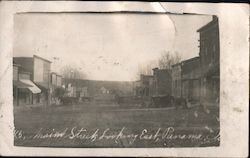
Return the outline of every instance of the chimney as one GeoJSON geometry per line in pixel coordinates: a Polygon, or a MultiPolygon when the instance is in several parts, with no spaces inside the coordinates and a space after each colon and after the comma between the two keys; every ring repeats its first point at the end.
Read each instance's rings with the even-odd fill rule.
{"type": "Polygon", "coordinates": [[[213,17],[212,21],[217,21],[218,19],[219,18],[215,15],[213,15],[212,19],[213,17]]]}
{"type": "Polygon", "coordinates": [[[156,68],[151,69],[153,70],[153,75],[155,75],[159,69],[157,66],[156,68]]]}

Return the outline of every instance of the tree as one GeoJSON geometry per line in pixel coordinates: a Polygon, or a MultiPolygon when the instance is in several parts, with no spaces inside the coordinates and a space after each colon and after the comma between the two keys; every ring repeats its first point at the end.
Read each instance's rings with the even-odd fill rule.
{"type": "Polygon", "coordinates": [[[71,79],[80,79],[85,78],[86,75],[81,71],[81,68],[77,68],[69,65],[64,66],[61,70],[61,74],[62,74],[64,78],[71,79]]]}
{"type": "Polygon", "coordinates": [[[141,74],[148,75],[153,75],[153,73],[152,69],[158,67],[161,69],[171,69],[173,65],[181,61],[181,57],[178,52],[172,53],[169,52],[171,51],[164,51],[158,60],[153,60],[148,62],[147,64],[143,65],[139,65],[138,68],[138,76],[139,78],[141,74]]]}
{"type": "Polygon", "coordinates": [[[150,60],[152,61],[148,61],[147,64],[142,64],[144,65],[140,64],[138,67],[138,76],[142,75],[140,74],[149,75],[153,75],[153,73],[152,69],[156,67],[157,67],[157,61],[155,60],[150,60]]]}
{"type": "Polygon", "coordinates": [[[58,98],[63,97],[66,92],[66,90],[65,89],[61,87],[58,87],[54,90],[53,95],[54,97],[58,98]]]}
{"type": "Polygon", "coordinates": [[[181,57],[178,52],[172,53],[169,52],[171,51],[164,51],[161,56],[158,62],[159,68],[162,69],[171,69],[172,65],[173,65],[181,61],[181,57]]]}

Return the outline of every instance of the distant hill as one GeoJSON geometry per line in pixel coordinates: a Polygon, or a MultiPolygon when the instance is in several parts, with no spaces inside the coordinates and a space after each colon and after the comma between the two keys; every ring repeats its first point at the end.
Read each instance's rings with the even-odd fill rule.
{"type": "Polygon", "coordinates": [[[103,87],[108,90],[113,94],[117,94],[125,96],[128,96],[133,95],[133,81],[106,81],[92,80],[74,79],[64,79],[63,82],[63,84],[68,85],[66,84],[70,83],[74,86],[79,87],[77,88],[87,87],[88,89],[88,93],[92,96],[96,95],[100,93],[101,93],[101,88],[103,87]]]}

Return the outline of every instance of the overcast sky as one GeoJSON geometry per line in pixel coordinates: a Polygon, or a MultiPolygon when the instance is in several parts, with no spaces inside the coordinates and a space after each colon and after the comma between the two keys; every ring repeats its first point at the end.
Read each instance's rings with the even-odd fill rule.
{"type": "Polygon", "coordinates": [[[138,65],[143,65],[158,59],[164,51],[179,52],[183,59],[191,58],[199,54],[198,43],[199,35],[196,30],[207,23],[212,19],[211,16],[185,15],[171,15],[171,16],[160,14],[88,14],[84,13],[44,14],[32,13],[34,14],[19,14],[15,15],[14,23],[15,27],[14,32],[14,56],[32,56],[35,54],[48,59],[52,61],[52,71],[58,71],[65,65],[72,65],[82,70],[86,75],[88,79],[103,80],[133,80],[137,79],[138,65]],[[54,60],[53,57],[59,58],[59,60],[54,60]]]}

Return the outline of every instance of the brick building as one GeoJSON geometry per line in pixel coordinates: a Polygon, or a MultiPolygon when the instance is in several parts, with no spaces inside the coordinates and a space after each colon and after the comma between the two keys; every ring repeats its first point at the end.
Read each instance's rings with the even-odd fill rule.
{"type": "Polygon", "coordinates": [[[219,29],[218,18],[215,16],[213,16],[213,20],[196,31],[199,32],[200,36],[200,56],[201,78],[201,97],[202,103],[207,104],[218,105],[219,100],[220,82],[220,54],[219,29]]]}

